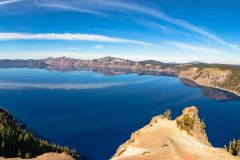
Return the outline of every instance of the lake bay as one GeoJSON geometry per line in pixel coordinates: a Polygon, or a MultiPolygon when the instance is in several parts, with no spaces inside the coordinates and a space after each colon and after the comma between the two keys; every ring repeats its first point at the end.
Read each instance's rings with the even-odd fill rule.
{"type": "Polygon", "coordinates": [[[152,117],[162,113],[167,109],[171,109],[173,118],[181,114],[181,110],[188,106],[198,106],[200,117],[204,119],[207,127],[206,130],[209,140],[213,146],[222,147],[234,138],[240,138],[240,123],[238,123],[240,112],[240,99],[230,94],[225,97],[225,92],[208,88],[189,87],[176,77],[149,75],[139,75],[134,73],[117,75],[108,75],[96,72],[88,71],[71,71],[67,72],[51,71],[40,69],[0,69],[0,106],[4,107],[20,121],[24,123],[36,134],[58,144],[76,148],[80,154],[94,160],[105,160],[110,158],[115,152],[119,145],[126,141],[130,137],[131,133],[144,126],[150,121],[152,117]]]}

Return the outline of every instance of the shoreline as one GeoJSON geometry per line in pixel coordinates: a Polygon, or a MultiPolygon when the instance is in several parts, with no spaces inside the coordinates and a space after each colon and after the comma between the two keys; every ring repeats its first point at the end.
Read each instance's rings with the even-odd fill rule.
{"type": "MultiPolygon", "coordinates": [[[[191,79],[185,78],[186,79],[191,81],[195,83],[200,86],[204,87],[208,87],[217,89],[231,93],[239,97],[240,97],[240,94],[237,93],[233,91],[219,87],[215,86],[206,85],[200,84],[195,81],[191,79]]],[[[179,76],[176,77],[181,78],[179,76]]]]}
{"type": "MultiPolygon", "coordinates": [[[[223,88],[215,86],[201,84],[196,82],[196,81],[185,77],[181,77],[176,73],[170,72],[172,73],[162,71],[162,72],[150,70],[143,70],[139,71],[141,72],[132,70],[129,68],[113,67],[103,66],[105,67],[100,66],[96,67],[97,66],[91,67],[89,65],[89,69],[84,68],[80,69],[81,68],[75,69],[66,70],[67,72],[70,71],[90,71],[97,72],[97,71],[93,69],[95,67],[101,69],[115,69],[119,70],[124,69],[122,70],[128,71],[132,73],[137,73],[135,74],[143,75],[145,71],[146,73],[144,74],[148,75],[161,76],[171,76],[175,77],[179,79],[183,78],[191,81],[195,83],[200,86],[204,87],[208,87],[217,89],[231,93],[239,97],[240,97],[240,93],[237,93],[228,89],[223,88]]],[[[19,69],[17,68],[34,69],[41,69],[51,71],[47,69],[49,68],[41,67],[32,67],[32,68],[25,66],[27,67],[0,67],[0,69],[14,68],[19,69]]],[[[59,71],[63,71],[55,68],[52,69],[54,70],[59,71]]],[[[126,74],[128,73],[124,73],[122,74],[126,74]]],[[[100,71],[101,73],[101,70],[100,71]]]]}

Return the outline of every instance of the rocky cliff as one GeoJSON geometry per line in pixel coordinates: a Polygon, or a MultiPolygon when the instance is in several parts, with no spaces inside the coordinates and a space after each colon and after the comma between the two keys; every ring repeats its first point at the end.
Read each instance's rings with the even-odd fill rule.
{"type": "Polygon", "coordinates": [[[240,70],[238,69],[230,68],[210,67],[212,66],[208,67],[203,67],[205,68],[199,67],[188,67],[179,71],[178,76],[181,78],[185,78],[191,80],[200,85],[205,86],[213,87],[223,89],[231,92],[235,94],[240,95],[240,70]]]}
{"type": "Polygon", "coordinates": [[[54,58],[50,58],[39,60],[0,60],[0,67],[9,68],[16,67],[14,68],[22,67],[41,68],[45,68],[51,70],[59,70],[64,71],[75,70],[79,70],[87,68],[94,69],[104,68],[127,70],[127,71],[140,73],[145,72],[150,74],[153,73],[158,73],[175,74],[181,67],[186,65],[178,64],[171,64],[163,63],[155,61],[145,61],[137,62],[119,58],[111,57],[105,57],[97,59],[89,60],[75,59],[64,57],[54,58]]]}
{"type": "Polygon", "coordinates": [[[125,143],[119,147],[115,155],[111,158],[114,160],[235,160],[240,159],[233,156],[223,149],[219,148],[215,148],[211,146],[205,133],[204,127],[198,116],[198,111],[196,107],[190,107],[183,110],[183,114],[174,120],[170,120],[162,116],[158,116],[153,118],[150,123],[141,129],[132,134],[131,138],[125,143]]]}

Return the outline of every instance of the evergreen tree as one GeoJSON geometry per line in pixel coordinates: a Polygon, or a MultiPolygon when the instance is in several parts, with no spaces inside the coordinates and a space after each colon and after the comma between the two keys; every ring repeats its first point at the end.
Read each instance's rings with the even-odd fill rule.
{"type": "Polygon", "coordinates": [[[19,148],[17,156],[20,157],[22,157],[21,150],[19,148]]]}
{"type": "Polygon", "coordinates": [[[225,146],[225,149],[230,153],[235,156],[240,156],[240,140],[235,140],[235,139],[229,142],[229,147],[225,146]]]}
{"type": "Polygon", "coordinates": [[[48,152],[59,152],[57,153],[65,152],[73,156],[73,158],[78,159],[79,159],[79,155],[74,151],[73,153],[66,145],[65,147],[54,144],[52,144],[45,140],[43,140],[35,136],[30,132],[26,129],[25,125],[22,124],[16,121],[9,113],[4,110],[0,108],[0,157],[13,158],[13,157],[32,158],[48,152]]]}
{"type": "Polygon", "coordinates": [[[172,119],[171,114],[171,110],[167,109],[164,114],[165,117],[169,120],[171,120],[172,119]]]}
{"type": "Polygon", "coordinates": [[[31,158],[31,154],[30,153],[26,153],[25,156],[26,159],[30,159],[31,158]]]}

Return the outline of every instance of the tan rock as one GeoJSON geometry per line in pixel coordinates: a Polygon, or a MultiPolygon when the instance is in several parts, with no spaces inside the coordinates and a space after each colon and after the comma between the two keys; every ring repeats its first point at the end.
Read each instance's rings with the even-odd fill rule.
{"type": "MultiPolygon", "coordinates": [[[[184,110],[182,114],[187,114],[195,120],[196,124],[194,124],[193,131],[190,133],[195,133],[192,135],[183,130],[180,130],[177,126],[176,120],[169,120],[160,116],[154,117],[150,123],[141,129],[136,132],[132,134],[131,138],[125,143],[119,147],[116,153],[112,158],[112,160],[235,160],[240,159],[233,156],[223,149],[211,147],[210,143],[207,141],[207,137],[204,130],[196,128],[201,124],[199,118],[197,114],[197,110],[195,107],[191,107],[184,110]]],[[[177,118],[181,119],[181,116],[177,118]]]]}
{"type": "MultiPolygon", "coordinates": [[[[42,155],[35,158],[29,160],[73,160],[73,158],[69,155],[65,153],[46,153],[42,155]]],[[[0,158],[0,160],[25,160],[27,159],[15,158],[0,158]]]]}

